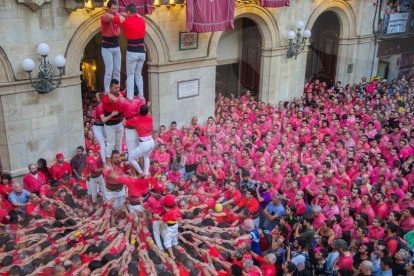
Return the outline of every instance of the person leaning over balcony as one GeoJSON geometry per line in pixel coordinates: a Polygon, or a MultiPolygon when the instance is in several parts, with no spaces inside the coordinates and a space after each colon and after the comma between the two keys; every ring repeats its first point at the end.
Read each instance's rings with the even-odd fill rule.
{"type": "Polygon", "coordinates": [[[131,4],[126,7],[128,17],[124,18],[118,15],[114,17],[113,22],[116,24],[120,24],[124,30],[124,33],[127,40],[126,67],[127,73],[127,96],[128,100],[132,100],[134,95],[134,79],[138,89],[138,96],[140,99],[144,99],[143,88],[142,68],[146,58],[145,51],[145,44],[144,42],[146,25],[144,19],[137,12],[137,7],[133,4],[131,4]]]}

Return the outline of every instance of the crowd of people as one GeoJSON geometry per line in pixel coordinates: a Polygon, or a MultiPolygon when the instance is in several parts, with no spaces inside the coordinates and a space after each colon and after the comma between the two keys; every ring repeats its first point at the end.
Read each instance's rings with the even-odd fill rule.
{"type": "Polygon", "coordinates": [[[2,230],[0,234],[0,272],[6,275],[290,275],[414,275],[412,264],[414,244],[414,116],[414,79],[389,82],[374,79],[368,83],[364,77],[359,84],[343,86],[339,81],[332,88],[316,79],[305,84],[303,98],[273,106],[259,101],[246,90],[241,97],[217,96],[215,114],[202,125],[195,116],[189,125],[179,127],[176,122],[153,131],[147,102],[139,97],[129,99],[119,91],[119,82],[112,80],[109,92],[84,99],[85,145],[79,146],[70,161],[61,153],[56,154],[56,162],[49,167],[43,158],[28,166],[29,172],[20,182],[3,173],[0,188],[0,213],[2,230]]]}

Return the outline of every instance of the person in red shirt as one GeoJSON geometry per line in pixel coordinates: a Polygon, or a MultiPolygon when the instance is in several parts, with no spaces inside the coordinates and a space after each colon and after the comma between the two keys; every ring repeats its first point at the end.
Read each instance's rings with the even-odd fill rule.
{"type": "Polygon", "coordinates": [[[114,150],[111,157],[111,166],[105,167],[103,173],[105,181],[105,185],[102,191],[103,199],[108,202],[112,202],[113,209],[119,210],[124,204],[126,191],[124,186],[119,184],[113,176],[113,172],[117,173],[122,174],[122,170],[120,169],[121,159],[120,153],[118,151],[114,150]]]}
{"type": "Polygon", "coordinates": [[[0,190],[0,196],[4,197],[4,199],[7,199],[8,196],[13,189],[13,181],[11,175],[7,174],[3,174],[1,177],[0,190]]]}
{"type": "MultiPolygon", "coordinates": [[[[127,120],[139,115],[139,113],[140,107],[146,103],[145,99],[140,99],[136,97],[132,97],[134,98],[130,100],[126,100],[125,98],[119,98],[117,99],[121,110],[127,120]]],[[[129,153],[138,146],[139,141],[138,140],[139,138],[137,133],[134,128],[135,127],[125,127],[125,142],[129,153]]],[[[148,107],[150,103],[148,102],[148,107]]]]}
{"type": "Polygon", "coordinates": [[[175,257],[172,248],[178,245],[178,224],[181,218],[181,214],[179,209],[176,204],[176,199],[174,195],[168,194],[170,195],[165,196],[163,200],[165,208],[167,209],[166,213],[162,217],[163,222],[167,225],[164,230],[164,245],[168,252],[170,256],[174,261],[175,257]]]}
{"type": "Polygon", "coordinates": [[[256,259],[260,264],[260,268],[263,276],[276,276],[276,269],[275,265],[276,261],[276,255],[272,253],[268,254],[263,257],[251,251],[251,253],[254,259],[256,259]]]}
{"type": "Polygon", "coordinates": [[[51,177],[58,180],[62,179],[65,174],[70,174],[71,176],[73,172],[71,167],[69,163],[64,161],[64,155],[61,153],[57,153],[56,156],[57,162],[51,166],[50,171],[51,177]]]}
{"type": "Polygon", "coordinates": [[[119,103],[119,98],[123,96],[120,95],[120,84],[118,80],[112,78],[110,85],[110,93],[106,94],[102,96],[101,101],[103,105],[103,114],[101,114],[101,120],[104,124],[104,128],[106,140],[106,162],[109,166],[112,151],[116,150],[121,153],[122,137],[123,139],[124,129],[122,123],[124,116],[119,103]]]}
{"type": "Polygon", "coordinates": [[[23,183],[24,189],[28,190],[29,192],[33,192],[39,194],[40,190],[43,185],[46,185],[46,178],[42,173],[38,171],[38,167],[37,164],[31,164],[28,166],[29,172],[29,173],[25,175],[23,179],[23,183]]]}
{"type": "Polygon", "coordinates": [[[152,117],[149,113],[148,106],[143,104],[140,108],[139,116],[132,118],[128,120],[124,121],[125,127],[134,127],[138,134],[139,138],[139,145],[128,154],[128,159],[129,163],[133,166],[138,173],[143,174],[148,177],[149,173],[149,169],[150,161],[149,157],[155,145],[154,141],[152,137],[153,125],[153,121],[152,117]],[[143,156],[144,162],[144,170],[142,170],[136,159],[143,156]]]}
{"type": "Polygon", "coordinates": [[[165,192],[164,186],[160,184],[154,183],[150,191],[150,195],[147,199],[143,206],[145,209],[149,210],[153,217],[152,222],[152,226],[154,238],[157,246],[160,250],[164,250],[161,240],[161,234],[160,230],[162,223],[160,215],[162,215],[166,211],[161,199],[162,196],[165,192]],[[158,217],[159,219],[154,218],[158,217]]]}
{"type": "Polygon", "coordinates": [[[120,24],[124,30],[124,34],[127,40],[126,66],[127,74],[127,99],[132,100],[134,93],[134,79],[138,88],[139,98],[143,99],[144,97],[143,85],[142,68],[146,58],[145,49],[145,42],[144,44],[146,26],[145,21],[137,12],[136,5],[130,4],[126,7],[127,15],[125,19],[120,16],[116,16],[113,20],[115,24],[120,24]]]}
{"type": "Polygon", "coordinates": [[[92,151],[89,151],[87,158],[86,156],[85,164],[86,168],[89,173],[89,175],[87,185],[88,194],[91,196],[92,203],[96,203],[97,199],[98,189],[102,192],[103,191],[105,186],[105,182],[103,176],[103,167],[101,162],[97,160],[92,151]]]}
{"type": "Polygon", "coordinates": [[[258,215],[259,207],[260,207],[259,202],[256,197],[256,191],[251,189],[247,189],[245,193],[245,196],[237,205],[232,211],[235,212],[243,207],[248,208],[249,212],[253,217],[255,219],[257,218],[259,214],[258,215]]]}
{"type": "MultiPolygon", "coordinates": [[[[106,158],[106,146],[105,139],[104,124],[101,119],[101,114],[103,117],[104,113],[103,105],[104,104],[100,103],[96,106],[95,111],[95,121],[92,128],[93,133],[94,137],[98,142],[99,144],[99,148],[102,162],[105,162],[106,158]]],[[[97,97],[100,102],[100,98],[98,95],[97,97]]]]}
{"type": "MultiPolygon", "coordinates": [[[[150,180],[137,177],[138,176],[129,176],[123,175],[125,176],[116,176],[116,181],[121,185],[125,185],[128,189],[128,195],[127,199],[129,202],[129,209],[131,212],[135,211],[143,213],[145,210],[141,204],[142,199],[146,197],[150,190],[150,180]]],[[[151,177],[151,183],[156,181],[151,177]]]]}
{"type": "Polygon", "coordinates": [[[117,1],[111,0],[107,4],[107,10],[101,17],[102,46],[102,55],[105,67],[104,82],[104,86],[105,92],[109,92],[110,85],[111,79],[116,79],[120,82],[121,62],[121,50],[120,50],[118,37],[120,33],[120,28],[119,24],[115,23],[113,19],[117,15],[117,1]]]}

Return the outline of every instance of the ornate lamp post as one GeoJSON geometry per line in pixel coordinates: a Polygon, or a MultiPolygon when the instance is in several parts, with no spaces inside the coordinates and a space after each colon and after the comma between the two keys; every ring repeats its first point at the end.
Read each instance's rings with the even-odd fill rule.
{"type": "Polygon", "coordinates": [[[289,41],[287,55],[288,58],[295,57],[295,60],[299,54],[304,50],[307,40],[309,39],[311,35],[311,31],[305,29],[301,35],[301,32],[305,25],[303,21],[298,21],[296,22],[296,26],[297,32],[291,31],[288,32],[288,39],[289,41]]]}
{"type": "Polygon", "coordinates": [[[36,78],[32,78],[31,72],[35,69],[35,63],[32,59],[28,58],[24,59],[21,64],[23,70],[27,72],[29,77],[30,82],[33,88],[40,94],[44,94],[48,93],[52,91],[61,85],[62,81],[62,77],[66,61],[65,57],[62,55],[57,55],[54,60],[54,65],[59,69],[59,75],[54,75],[52,71],[52,65],[47,58],[50,51],[49,45],[45,43],[40,43],[37,48],[37,52],[42,56],[42,59],[39,66],[39,71],[36,78]]]}

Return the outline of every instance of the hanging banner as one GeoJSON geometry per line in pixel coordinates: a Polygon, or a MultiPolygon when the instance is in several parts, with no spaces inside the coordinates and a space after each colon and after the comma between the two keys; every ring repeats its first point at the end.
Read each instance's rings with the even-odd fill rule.
{"type": "Polygon", "coordinates": [[[126,7],[130,4],[135,4],[137,8],[137,13],[141,15],[150,14],[152,13],[153,9],[153,4],[154,0],[118,0],[118,12],[122,13],[126,13],[126,7]]]}
{"type": "Polygon", "coordinates": [[[262,7],[271,8],[276,8],[281,7],[290,6],[290,0],[260,0],[260,4],[262,7]]]}
{"type": "Polygon", "coordinates": [[[211,32],[222,31],[226,29],[234,29],[234,20],[235,0],[221,0],[217,1],[207,0],[186,0],[186,28],[187,32],[198,32],[196,33],[211,32]]]}

